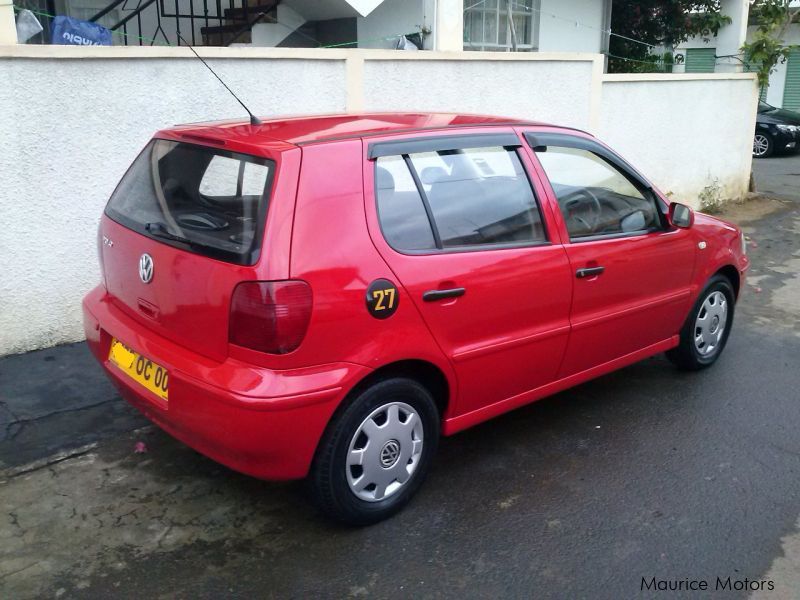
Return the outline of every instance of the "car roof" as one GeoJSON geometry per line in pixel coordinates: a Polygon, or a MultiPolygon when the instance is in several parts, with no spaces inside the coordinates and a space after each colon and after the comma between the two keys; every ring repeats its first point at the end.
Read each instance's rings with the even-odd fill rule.
{"type": "Polygon", "coordinates": [[[505,117],[455,113],[429,112],[402,113],[381,112],[375,113],[340,114],[282,117],[271,119],[264,119],[260,125],[252,126],[248,120],[219,121],[179,125],[158,133],[171,137],[177,136],[201,140],[205,138],[256,145],[281,146],[287,144],[294,146],[340,139],[357,138],[373,135],[465,127],[512,125],[540,126],[552,126],[545,123],[505,117]]]}

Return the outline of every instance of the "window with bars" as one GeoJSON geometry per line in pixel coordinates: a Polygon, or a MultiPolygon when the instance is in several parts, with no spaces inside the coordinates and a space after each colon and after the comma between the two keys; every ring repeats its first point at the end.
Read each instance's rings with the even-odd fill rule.
{"type": "Polygon", "coordinates": [[[501,51],[510,51],[512,47],[511,20],[509,18],[509,4],[516,34],[518,51],[538,51],[540,0],[466,0],[464,15],[464,50],[501,51]]]}

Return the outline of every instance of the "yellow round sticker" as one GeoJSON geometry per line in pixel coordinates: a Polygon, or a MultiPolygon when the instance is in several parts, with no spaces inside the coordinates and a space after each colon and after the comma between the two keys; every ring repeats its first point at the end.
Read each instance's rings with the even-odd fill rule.
{"type": "Polygon", "coordinates": [[[377,279],[371,283],[367,289],[366,298],[367,309],[374,318],[381,319],[385,319],[391,316],[396,312],[399,301],[399,296],[397,288],[391,281],[384,279],[377,279]]]}

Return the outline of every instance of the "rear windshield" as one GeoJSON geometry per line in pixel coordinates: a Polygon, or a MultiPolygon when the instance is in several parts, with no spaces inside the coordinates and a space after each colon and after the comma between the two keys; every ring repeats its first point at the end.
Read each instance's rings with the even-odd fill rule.
{"type": "Polygon", "coordinates": [[[196,253],[233,263],[250,265],[257,262],[263,233],[270,186],[274,170],[274,161],[209,147],[163,140],[153,140],[139,155],[121,181],[108,203],[106,213],[110,218],[129,228],[159,241],[196,253]]]}

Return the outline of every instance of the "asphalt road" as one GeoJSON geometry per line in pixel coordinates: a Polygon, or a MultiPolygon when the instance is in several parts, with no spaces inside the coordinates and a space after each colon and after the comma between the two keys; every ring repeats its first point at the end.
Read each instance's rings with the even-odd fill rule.
{"type": "MultiPolygon", "coordinates": [[[[642,578],[707,580],[712,593],[684,597],[746,597],[750,592],[714,590],[717,579],[772,581],[779,591],[765,598],[799,598],[800,434],[800,205],[786,199],[756,201],[730,210],[730,217],[744,223],[751,238],[752,276],[737,308],[734,329],[724,355],[712,369],[692,374],[680,373],[659,356],[443,440],[430,477],[413,503],[396,518],[369,528],[347,529],[328,523],[307,503],[301,483],[268,484],[231,472],[151,428],[121,434],[118,429],[140,424],[111,398],[102,400],[117,413],[110,431],[97,413],[97,445],[47,465],[21,469],[11,455],[0,488],[0,597],[255,597],[450,597],[623,598],[659,596],[641,590],[642,578]],[[132,452],[138,440],[148,445],[146,454],[132,452]]],[[[756,164],[760,171],[787,165],[777,176],[789,190],[793,171],[800,174],[800,157],[756,164]]],[[[25,361],[43,361],[42,353],[0,361],[0,379],[26,368],[25,361]]],[[[36,459],[37,419],[27,421],[27,459],[36,459]]],[[[82,445],[93,438],[70,422],[82,445]]],[[[66,435],[51,422],[52,435],[66,435]]],[[[61,395],[77,393],[68,385],[61,395]]]]}
{"type": "Polygon", "coordinates": [[[756,189],[760,192],[781,195],[789,197],[797,197],[800,192],[800,155],[795,153],[785,153],[776,155],[767,159],[754,159],[753,164],[756,189]]]}

